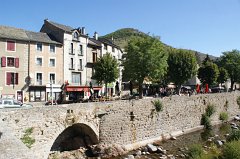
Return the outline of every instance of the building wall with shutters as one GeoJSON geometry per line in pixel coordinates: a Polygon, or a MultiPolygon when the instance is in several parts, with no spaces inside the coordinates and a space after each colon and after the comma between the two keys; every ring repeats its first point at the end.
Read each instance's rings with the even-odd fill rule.
{"type": "Polygon", "coordinates": [[[16,98],[17,92],[18,91],[23,91],[23,97],[27,89],[25,79],[27,78],[28,74],[28,44],[27,42],[10,39],[0,39],[0,91],[0,97],[12,97],[16,98]],[[16,42],[15,43],[15,51],[8,51],[7,46],[7,42],[8,40],[16,42]],[[9,61],[12,60],[14,61],[9,61]]]}

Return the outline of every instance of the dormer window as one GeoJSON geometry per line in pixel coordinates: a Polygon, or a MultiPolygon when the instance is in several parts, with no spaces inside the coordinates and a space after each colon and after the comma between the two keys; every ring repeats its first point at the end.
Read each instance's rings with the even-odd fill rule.
{"type": "Polygon", "coordinates": [[[73,37],[74,39],[78,39],[78,33],[76,32],[74,32],[73,37]]]}

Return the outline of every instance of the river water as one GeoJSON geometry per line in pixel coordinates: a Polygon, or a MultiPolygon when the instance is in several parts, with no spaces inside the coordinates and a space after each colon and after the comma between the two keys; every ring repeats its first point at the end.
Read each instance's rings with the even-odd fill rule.
{"type": "MultiPolygon", "coordinates": [[[[177,137],[177,139],[175,140],[171,140],[161,141],[154,143],[166,150],[167,150],[167,155],[172,155],[176,157],[174,158],[182,158],[179,156],[183,155],[184,151],[185,150],[186,150],[192,145],[196,144],[200,144],[204,146],[209,146],[210,144],[211,143],[207,140],[211,137],[215,137],[215,140],[225,140],[225,135],[231,132],[231,125],[228,123],[223,123],[225,124],[220,124],[213,127],[211,131],[201,130],[197,131],[177,137]]],[[[152,154],[144,155],[137,156],[136,158],[144,159],[145,158],[159,159],[160,155],[161,154],[155,153],[152,154]]],[[[113,159],[120,159],[128,157],[126,156],[128,155],[124,155],[124,156],[112,158],[113,159]]],[[[128,154],[129,156],[129,154],[133,154],[137,151],[133,151],[128,154]]]]}

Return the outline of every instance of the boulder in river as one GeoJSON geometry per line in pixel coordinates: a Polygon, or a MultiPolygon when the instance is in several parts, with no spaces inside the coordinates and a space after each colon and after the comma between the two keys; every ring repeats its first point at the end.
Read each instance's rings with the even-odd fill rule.
{"type": "Polygon", "coordinates": [[[149,152],[156,152],[157,151],[157,147],[151,144],[147,144],[147,149],[148,147],[149,152]]]}

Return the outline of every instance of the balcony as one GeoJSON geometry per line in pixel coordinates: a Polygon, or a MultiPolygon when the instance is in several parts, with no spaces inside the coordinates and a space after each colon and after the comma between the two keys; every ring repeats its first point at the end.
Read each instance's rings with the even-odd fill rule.
{"type": "Polygon", "coordinates": [[[69,70],[75,70],[75,64],[69,64],[69,70]]]}
{"type": "Polygon", "coordinates": [[[83,56],[83,50],[77,50],[78,56],[83,56]]]}
{"type": "Polygon", "coordinates": [[[83,69],[82,65],[78,65],[78,71],[83,71],[83,69]]]}
{"type": "Polygon", "coordinates": [[[69,49],[69,55],[75,55],[75,49],[69,49]]]}

